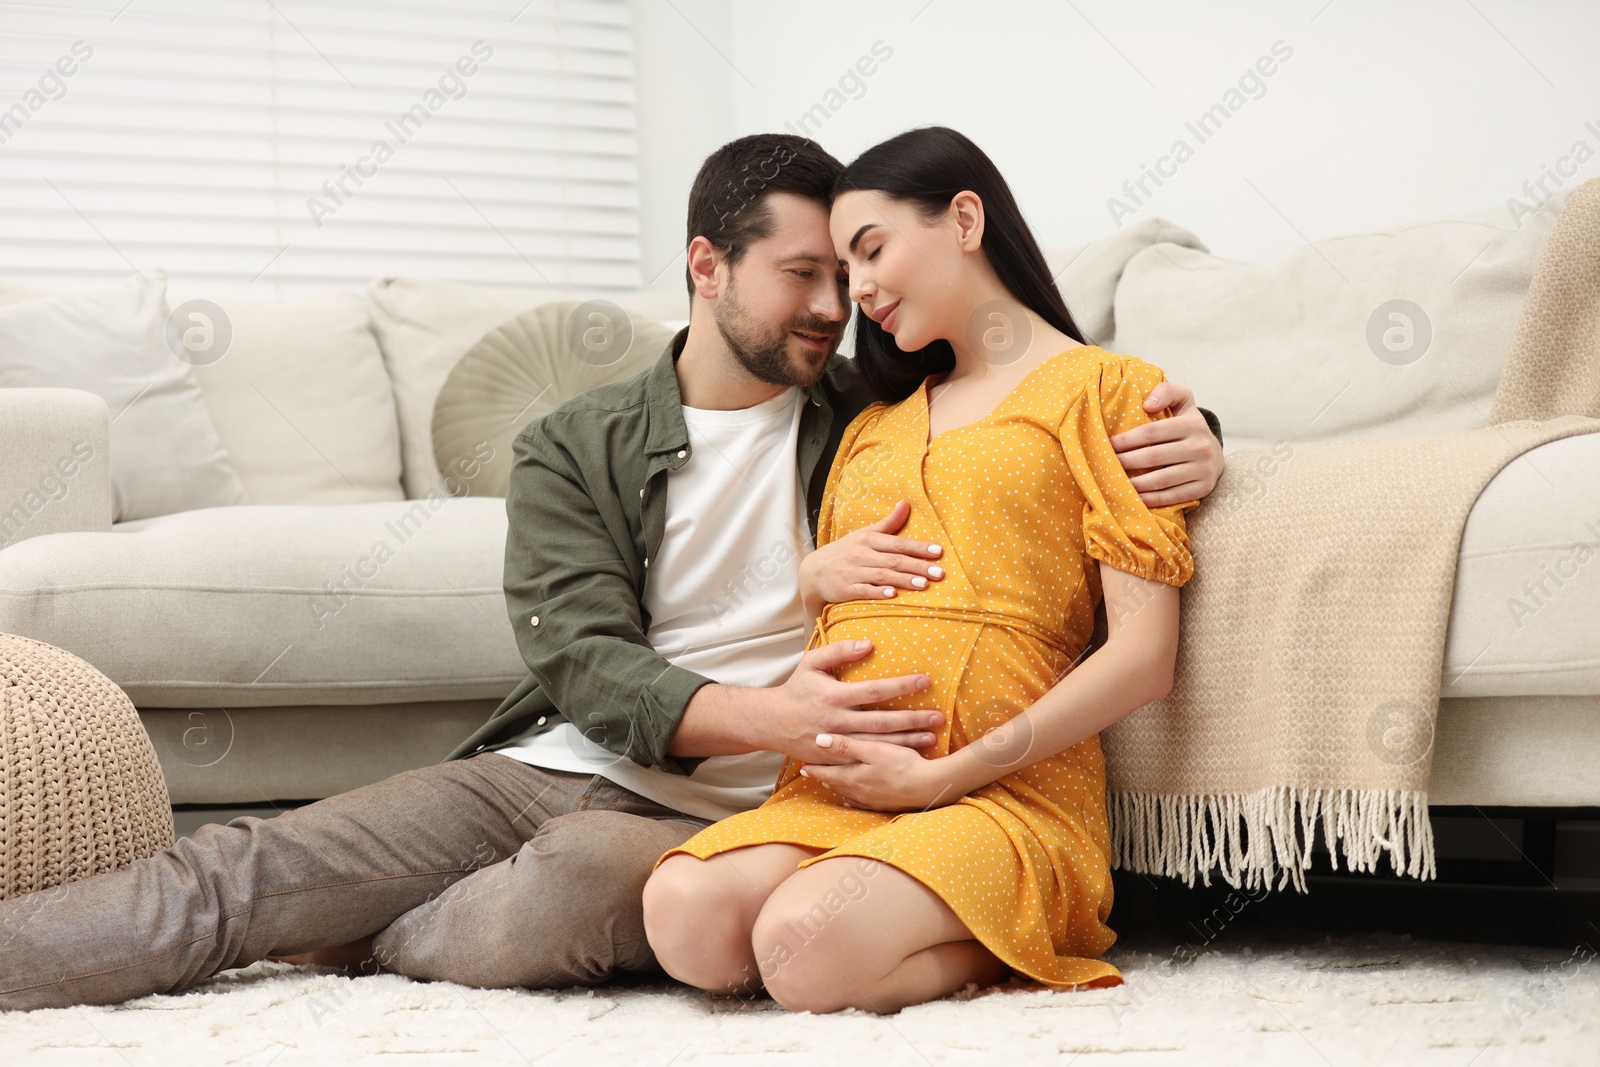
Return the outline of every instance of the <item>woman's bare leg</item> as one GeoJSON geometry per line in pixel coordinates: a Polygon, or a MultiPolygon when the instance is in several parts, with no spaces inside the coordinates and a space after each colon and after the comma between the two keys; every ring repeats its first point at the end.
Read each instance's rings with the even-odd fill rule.
{"type": "Polygon", "coordinates": [[[764,902],[776,886],[795,873],[798,862],[826,850],[773,842],[733,849],[704,860],[684,853],[671,856],[654,871],[645,887],[643,901],[646,936],[662,968],[675,979],[718,994],[752,995],[764,984],[752,947],[752,928],[764,902]]]}
{"type": "Polygon", "coordinates": [[[974,937],[949,906],[922,882],[887,864],[861,857],[838,857],[817,862],[788,876],[766,899],[753,928],[753,947],[771,997],[791,1009],[825,1013],[848,1007],[886,1013],[947,995],[970,983],[993,984],[1004,979],[1009,969],[974,937]]]}

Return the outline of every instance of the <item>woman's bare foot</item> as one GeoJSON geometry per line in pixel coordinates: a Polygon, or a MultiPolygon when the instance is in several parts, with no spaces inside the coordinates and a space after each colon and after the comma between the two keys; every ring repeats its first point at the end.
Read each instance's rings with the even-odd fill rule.
{"type": "Polygon", "coordinates": [[[372,962],[372,939],[368,937],[345,944],[291,955],[268,955],[269,960],[300,965],[316,965],[338,967],[363,973],[374,973],[378,969],[372,962]]]}

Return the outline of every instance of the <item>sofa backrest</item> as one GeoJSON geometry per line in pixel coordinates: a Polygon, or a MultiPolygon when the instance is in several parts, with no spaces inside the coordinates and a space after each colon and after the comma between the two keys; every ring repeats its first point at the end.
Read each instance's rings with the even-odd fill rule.
{"type": "Polygon", "coordinates": [[[1199,403],[1219,413],[1227,449],[1268,448],[1285,441],[1398,437],[1485,427],[1521,303],[1570,185],[1533,210],[1514,212],[1510,207],[1462,214],[1317,241],[1270,265],[1230,261],[1203,250],[1162,241],[1140,250],[1127,262],[1115,290],[1115,332],[1110,341],[1117,351],[1145,358],[1195,390],[1199,403]]]}

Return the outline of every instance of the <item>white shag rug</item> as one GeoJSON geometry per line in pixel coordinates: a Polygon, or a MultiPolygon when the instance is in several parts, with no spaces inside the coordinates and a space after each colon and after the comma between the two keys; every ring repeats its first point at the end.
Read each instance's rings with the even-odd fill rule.
{"type": "Polygon", "coordinates": [[[883,1017],[852,1011],[823,1016],[791,1014],[770,1001],[717,999],[668,982],[558,991],[487,991],[391,976],[347,978],[334,970],[265,963],[223,975],[185,994],[150,997],[113,1007],[0,1014],[0,1065],[90,1065],[234,1064],[255,1067],[378,1062],[401,1064],[581,1065],[802,1064],[870,1063],[875,1067],[982,1064],[1177,1065],[1256,1063],[1430,1065],[1593,1065],[1600,1062],[1600,936],[1569,950],[1419,941],[1407,935],[1323,935],[1235,929],[1207,945],[1200,936],[1120,942],[1108,955],[1128,980],[1118,989],[1052,992],[1035,988],[969,993],[883,1017]]]}

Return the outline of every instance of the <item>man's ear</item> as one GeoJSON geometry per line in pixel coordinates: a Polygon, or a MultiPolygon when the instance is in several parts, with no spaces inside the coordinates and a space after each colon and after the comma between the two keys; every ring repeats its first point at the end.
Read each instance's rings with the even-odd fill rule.
{"type": "Polygon", "coordinates": [[[687,248],[688,269],[690,278],[698,295],[706,299],[716,299],[720,290],[720,282],[717,276],[717,268],[723,261],[723,256],[705,236],[696,236],[687,248]]]}

